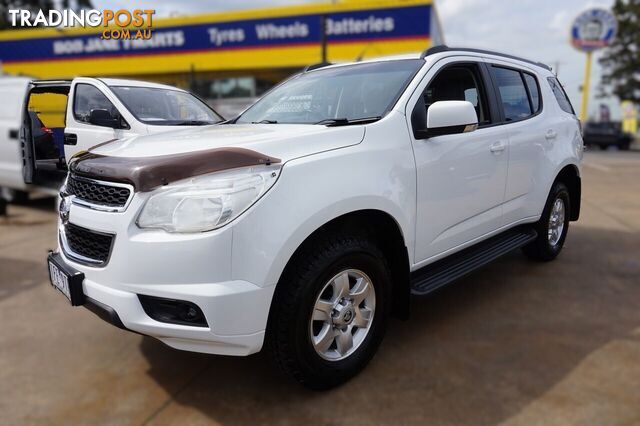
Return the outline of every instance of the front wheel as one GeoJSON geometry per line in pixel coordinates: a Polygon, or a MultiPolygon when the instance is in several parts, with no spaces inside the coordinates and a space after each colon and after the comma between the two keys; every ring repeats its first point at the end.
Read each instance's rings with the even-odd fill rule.
{"type": "Polygon", "coordinates": [[[345,236],[334,234],[309,244],[305,252],[297,256],[291,269],[286,272],[278,286],[272,309],[267,337],[272,355],[281,369],[307,387],[319,390],[327,389],[342,384],[362,370],[374,355],[383,337],[386,323],[390,289],[390,272],[384,257],[378,248],[365,237],[345,236]]]}
{"type": "Polygon", "coordinates": [[[565,184],[561,182],[557,182],[553,186],[544,209],[542,215],[535,228],[538,234],[537,239],[527,245],[523,248],[523,252],[529,257],[535,260],[542,261],[549,261],[555,259],[562,249],[569,229],[570,211],[571,206],[569,192],[565,184]]]}

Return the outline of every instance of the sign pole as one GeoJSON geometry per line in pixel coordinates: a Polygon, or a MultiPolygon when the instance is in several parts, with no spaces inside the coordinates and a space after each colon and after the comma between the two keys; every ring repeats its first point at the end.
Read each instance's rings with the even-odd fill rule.
{"type": "Polygon", "coordinates": [[[610,45],[615,37],[618,26],[615,16],[608,10],[601,8],[592,8],[584,11],[576,17],[571,27],[571,43],[577,49],[586,53],[586,62],[584,78],[582,89],[581,109],[579,118],[583,124],[588,118],[588,103],[590,91],[590,84],[592,60],[592,52],[598,49],[604,48],[610,45]]]}
{"type": "Polygon", "coordinates": [[[588,117],[588,102],[590,90],[590,80],[591,72],[592,56],[592,52],[588,51],[586,54],[586,60],[584,80],[582,88],[582,98],[580,116],[580,120],[584,123],[588,117]]]}

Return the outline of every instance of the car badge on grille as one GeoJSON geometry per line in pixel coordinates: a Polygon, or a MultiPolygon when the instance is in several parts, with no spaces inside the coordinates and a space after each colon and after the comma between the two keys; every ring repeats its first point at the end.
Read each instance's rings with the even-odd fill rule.
{"type": "Polygon", "coordinates": [[[64,225],[68,224],[70,215],[70,210],[71,206],[74,196],[72,195],[61,194],[61,200],[59,206],[59,213],[61,221],[64,225]]]}

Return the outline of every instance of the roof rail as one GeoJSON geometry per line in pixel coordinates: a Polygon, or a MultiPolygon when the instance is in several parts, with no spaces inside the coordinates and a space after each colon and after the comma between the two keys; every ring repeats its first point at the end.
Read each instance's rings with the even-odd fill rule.
{"type": "Polygon", "coordinates": [[[304,70],[304,72],[306,72],[322,68],[327,66],[334,65],[330,62],[319,62],[321,63],[314,64],[307,66],[304,70]]]}
{"type": "Polygon", "coordinates": [[[551,71],[551,67],[543,63],[530,60],[516,56],[498,52],[487,50],[478,49],[470,48],[452,48],[445,45],[437,45],[425,50],[421,55],[422,60],[428,56],[438,53],[447,52],[455,52],[455,51],[494,55],[516,60],[524,62],[541,67],[547,70],[551,71]]]}

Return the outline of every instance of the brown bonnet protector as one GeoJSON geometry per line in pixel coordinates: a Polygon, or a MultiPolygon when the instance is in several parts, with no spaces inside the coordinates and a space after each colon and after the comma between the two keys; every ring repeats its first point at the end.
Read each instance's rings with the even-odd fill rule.
{"type": "Polygon", "coordinates": [[[164,185],[185,179],[210,173],[242,167],[277,164],[282,161],[277,158],[273,158],[252,150],[241,148],[218,148],[202,151],[150,157],[124,157],[106,156],[87,152],[81,153],[73,157],[70,164],[70,170],[75,174],[90,178],[132,184],[137,192],[147,192],[164,185]]]}

